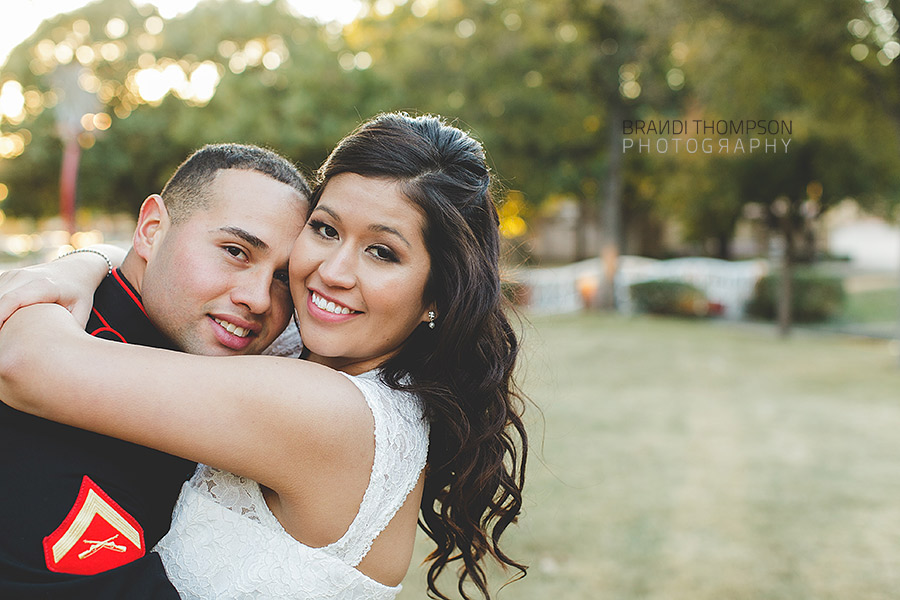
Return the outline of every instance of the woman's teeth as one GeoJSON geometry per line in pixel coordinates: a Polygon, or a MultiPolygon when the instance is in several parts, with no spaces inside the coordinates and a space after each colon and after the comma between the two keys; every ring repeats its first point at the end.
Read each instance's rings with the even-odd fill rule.
{"type": "Polygon", "coordinates": [[[344,315],[352,313],[352,311],[346,307],[341,306],[326,300],[317,294],[312,292],[312,300],[315,305],[321,309],[334,314],[344,315]]]}

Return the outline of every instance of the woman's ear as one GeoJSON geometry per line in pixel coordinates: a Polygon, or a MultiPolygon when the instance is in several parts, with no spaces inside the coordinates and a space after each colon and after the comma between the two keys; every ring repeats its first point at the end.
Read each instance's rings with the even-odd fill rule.
{"type": "Polygon", "coordinates": [[[133,246],[136,252],[144,261],[148,261],[152,255],[154,246],[161,241],[170,225],[170,219],[162,197],[156,194],[147,197],[141,206],[138,219],[133,238],[133,246]]]}

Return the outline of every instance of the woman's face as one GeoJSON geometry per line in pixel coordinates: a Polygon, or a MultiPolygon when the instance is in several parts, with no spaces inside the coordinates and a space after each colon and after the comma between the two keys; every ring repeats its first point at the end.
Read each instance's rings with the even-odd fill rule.
{"type": "Polygon", "coordinates": [[[304,346],[310,350],[310,359],[354,375],[379,366],[397,352],[416,327],[428,318],[430,307],[423,296],[431,265],[423,236],[423,216],[420,210],[402,195],[395,181],[344,173],[332,178],[326,185],[319,202],[297,240],[290,258],[291,291],[297,311],[304,346]]]}

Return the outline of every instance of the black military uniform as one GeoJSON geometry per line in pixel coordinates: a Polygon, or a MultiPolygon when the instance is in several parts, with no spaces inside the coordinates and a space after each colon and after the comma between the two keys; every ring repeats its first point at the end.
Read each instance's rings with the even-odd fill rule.
{"type": "MultiPolygon", "coordinates": [[[[178,599],[177,593],[167,579],[157,554],[149,552],[169,528],[172,510],[184,481],[193,473],[195,463],[144,447],[49,421],[16,411],[0,402],[0,599],[67,599],[77,598],[178,599]]],[[[128,343],[173,349],[172,343],[161,335],[149,322],[138,294],[117,269],[98,287],[87,331],[98,337],[128,343]]]]}

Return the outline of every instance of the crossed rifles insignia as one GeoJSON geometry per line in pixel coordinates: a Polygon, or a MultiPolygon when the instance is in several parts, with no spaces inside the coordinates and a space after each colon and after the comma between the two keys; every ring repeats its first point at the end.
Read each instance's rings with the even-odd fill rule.
{"type": "Polygon", "coordinates": [[[129,563],[145,554],[143,531],[139,523],[85,474],[75,503],[62,524],[51,534],[43,539],[43,544],[46,564],[48,569],[55,572],[85,575],[97,574],[129,563]]]}

